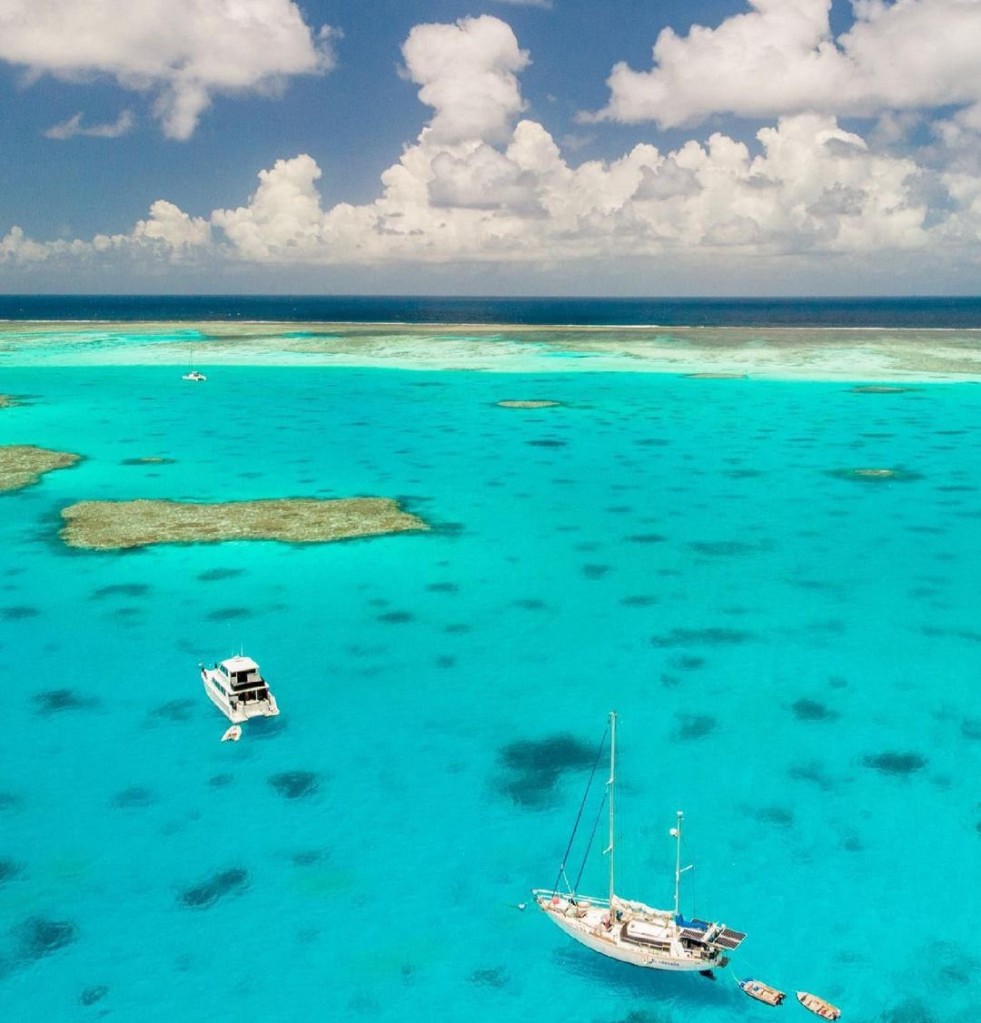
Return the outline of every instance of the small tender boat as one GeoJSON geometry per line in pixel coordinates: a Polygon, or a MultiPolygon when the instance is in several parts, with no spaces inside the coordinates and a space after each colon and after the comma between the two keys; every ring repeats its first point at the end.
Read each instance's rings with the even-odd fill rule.
{"type": "Polygon", "coordinates": [[[817,1015],[824,1020],[833,1021],[838,1020],[841,1015],[841,1010],[820,997],[806,992],[799,991],[795,993],[798,1001],[806,1008],[817,1015]]]}
{"type": "Polygon", "coordinates": [[[752,979],[744,979],[737,982],[742,991],[751,997],[768,1005],[777,1006],[783,1002],[786,996],[785,992],[780,991],[775,988],[760,981],[752,979]]]}
{"type": "Polygon", "coordinates": [[[212,701],[233,724],[240,724],[254,717],[279,715],[279,709],[275,699],[261,673],[256,662],[250,658],[240,654],[229,658],[210,668],[201,665],[201,676],[206,693],[212,701]]]}
{"type": "Polygon", "coordinates": [[[195,370],[187,373],[182,376],[182,380],[189,381],[202,382],[207,380],[206,375],[195,370]]]}
{"type": "Polygon", "coordinates": [[[236,724],[229,727],[223,734],[221,738],[221,742],[232,741],[237,741],[241,738],[242,732],[241,726],[236,724]]]}

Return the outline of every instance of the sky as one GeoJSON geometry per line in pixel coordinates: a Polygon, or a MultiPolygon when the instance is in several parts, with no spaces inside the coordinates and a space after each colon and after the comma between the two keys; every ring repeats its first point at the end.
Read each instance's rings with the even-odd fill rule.
{"type": "Polygon", "coordinates": [[[510,294],[647,296],[979,294],[981,277],[981,0],[0,0],[0,293],[510,294]]]}

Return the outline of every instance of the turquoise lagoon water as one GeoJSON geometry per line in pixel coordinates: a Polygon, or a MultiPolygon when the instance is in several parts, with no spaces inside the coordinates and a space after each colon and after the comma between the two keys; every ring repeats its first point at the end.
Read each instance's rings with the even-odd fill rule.
{"type": "MultiPolygon", "coordinates": [[[[842,1006],[847,1020],[952,1023],[974,1017],[978,964],[981,712],[978,708],[979,390],[975,384],[922,385],[891,393],[856,393],[848,383],[707,380],[648,373],[468,373],[320,367],[210,367],[207,385],[183,384],[173,366],[4,367],[0,391],[30,396],[26,404],[0,411],[0,443],[31,443],[84,454],[84,462],[0,498],[0,646],[6,713],[0,757],[0,993],[4,1020],[423,1020],[702,1023],[804,1013],[795,1003],[772,1011],[741,996],[730,977],[752,974],[787,990],[812,989],[842,1006]],[[686,810],[685,912],[721,918],[750,937],[717,981],[647,972],[601,959],[567,939],[527,902],[530,888],[553,883],[609,709],[620,712],[620,891],[667,906],[672,892],[674,810],[686,810]],[[59,509],[79,499],[167,498],[193,500],[392,495],[432,524],[432,532],[324,545],[221,543],[102,553],[72,551],[58,539],[59,509]],[[250,723],[240,744],[218,742],[226,723],[203,695],[196,665],[242,649],[260,660],[284,711],[277,721],[250,723]],[[553,398],[558,408],[509,411],[494,403],[513,398],[553,398]],[[849,478],[847,469],[901,468],[894,480],[849,478]]],[[[585,876],[602,893],[605,865],[597,861],[585,876]]]]}

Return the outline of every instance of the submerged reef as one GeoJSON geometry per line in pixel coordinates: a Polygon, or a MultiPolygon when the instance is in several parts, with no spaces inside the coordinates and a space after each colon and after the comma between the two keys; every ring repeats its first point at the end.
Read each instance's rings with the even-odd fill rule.
{"type": "Polygon", "coordinates": [[[7,408],[16,407],[25,403],[23,399],[14,395],[0,393],[0,409],[7,408]]]}
{"type": "Polygon", "coordinates": [[[384,498],[324,499],[278,499],[209,504],[193,504],[166,500],[102,501],[82,501],[64,509],[61,514],[66,523],[60,534],[69,546],[101,550],[130,548],[162,543],[220,542],[227,540],[272,540],[296,543],[326,542],[409,531],[425,531],[430,528],[422,519],[401,510],[396,501],[384,498]]]}
{"type": "Polygon", "coordinates": [[[496,402],[498,407],[512,409],[536,409],[554,407],[560,406],[562,403],[554,400],[538,399],[506,399],[496,402]]]}
{"type": "Polygon", "coordinates": [[[922,478],[920,474],[900,468],[850,468],[828,470],[828,475],[841,479],[862,482],[911,482],[922,478]]]}
{"type": "Polygon", "coordinates": [[[14,929],[18,956],[21,960],[37,960],[58,950],[74,941],[76,936],[76,927],[71,921],[55,921],[40,917],[32,917],[23,922],[14,929]]]}
{"type": "Polygon", "coordinates": [[[212,906],[220,899],[226,896],[241,894],[248,886],[248,872],[243,868],[231,868],[215,873],[211,878],[182,890],[179,895],[179,902],[187,908],[207,908],[212,906]]]}
{"type": "Polygon", "coordinates": [[[69,467],[80,461],[81,456],[71,453],[54,451],[29,445],[9,445],[0,447],[0,492],[19,489],[36,483],[42,475],[56,469],[69,467]]]}
{"type": "Polygon", "coordinates": [[[498,788],[514,802],[530,808],[539,809],[546,806],[563,771],[590,766],[596,760],[596,749],[569,734],[558,734],[538,740],[520,740],[507,744],[499,750],[498,760],[508,773],[498,781],[498,788]]]}
{"type": "Polygon", "coordinates": [[[267,779],[270,785],[282,796],[287,799],[301,799],[315,794],[319,787],[319,776],[314,772],[302,770],[276,773],[267,779]]]}
{"type": "Polygon", "coordinates": [[[35,705],[35,712],[41,716],[47,716],[66,711],[90,710],[97,707],[99,703],[98,698],[81,695],[72,689],[58,689],[35,693],[32,698],[35,705]]]}
{"type": "Polygon", "coordinates": [[[920,754],[915,752],[899,752],[889,751],[874,755],[868,755],[863,758],[863,765],[885,774],[896,776],[907,776],[926,767],[928,760],[920,754]]]}
{"type": "Polygon", "coordinates": [[[903,386],[891,385],[859,385],[851,388],[851,393],[866,394],[885,394],[908,393],[916,390],[916,388],[903,386]]]}

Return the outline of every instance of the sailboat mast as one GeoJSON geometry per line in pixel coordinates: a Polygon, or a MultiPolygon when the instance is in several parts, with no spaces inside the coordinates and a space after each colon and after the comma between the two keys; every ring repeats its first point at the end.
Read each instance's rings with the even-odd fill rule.
{"type": "Polygon", "coordinates": [[[615,883],[615,761],[616,739],[616,724],[617,716],[616,712],[610,712],[611,741],[610,756],[610,774],[608,784],[609,822],[609,839],[607,851],[609,858],[609,905],[612,920],[615,883]]]}
{"type": "Polygon", "coordinates": [[[676,862],[675,879],[674,902],[674,914],[676,918],[679,914],[680,898],[681,856],[681,839],[683,815],[683,811],[676,811],[677,815],[677,824],[675,828],[671,829],[671,833],[676,837],[676,862]]]}

